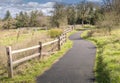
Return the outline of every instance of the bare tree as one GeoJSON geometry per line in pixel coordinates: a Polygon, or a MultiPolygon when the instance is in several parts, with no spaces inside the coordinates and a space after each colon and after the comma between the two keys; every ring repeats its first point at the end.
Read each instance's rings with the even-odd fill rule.
{"type": "Polygon", "coordinates": [[[52,26],[57,27],[59,28],[61,24],[62,25],[66,25],[67,23],[67,18],[65,5],[57,3],[54,5],[53,17],[52,15],[51,20],[51,22],[52,26]]]}
{"type": "Polygon", "coordinates": [[[90,11],[90,8],[88,2],[85,0],[84,0],[79,4],[77,6],[77,14],[78,18],[81,18],[82,20],[82,27],[84,24],[84,22],[88,16],[90,11]]]}
{"type": "Polygon", "coordinates": [[[76,10],[74,5],[70,6],[69,5],[66,9],[67,18],[68,22],[68,24],[72,25],[76,23],[76,17],[77,19],[76,14],[76,10]]]}
{"type": "Polygon", "coordinates": [[[108,12],[109,13],[113,14],[112,15],[113,18],[114,16],[114,20],[112,20],[116,23],[115,24],[120,22],[120,13],[119,15],[120,11],[120,1],[118,0],[103,0],[104,6],[104,12],[106,15],[106,12],[109,16],[108,12]]]}

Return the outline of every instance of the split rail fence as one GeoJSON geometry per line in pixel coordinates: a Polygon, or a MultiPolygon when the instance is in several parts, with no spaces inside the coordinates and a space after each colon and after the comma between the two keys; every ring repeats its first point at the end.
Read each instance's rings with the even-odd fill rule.
{"type": "Polygon", "coordinates": [[[43,53],[42,52],[42,48],[45,46],[52,44],[57,43],[58,50],[60,50],[62,45],[67,41],[67,33],[71,32],[73,29],[73,27],[72,27],[65,29],[63,34],[54,40],[46,43],[39,42],[39,45],[34,46],[27,48],[16,50],[12,50],[12,47],[10,46],[7,47],[6,50],[8,58],[8,77],[12,78],[13,76],[13,69],[15,68],[12,68],[16,65],[21,63],[32,59],[36,57],[37,57],[41,58],[43,53]],[[39,51],[39,52],[29,56],[22,58],[18,60],[13,61],[13,54],[16,54],[31,50],[35,50],[33,49],[38,49],[39,51]]]}

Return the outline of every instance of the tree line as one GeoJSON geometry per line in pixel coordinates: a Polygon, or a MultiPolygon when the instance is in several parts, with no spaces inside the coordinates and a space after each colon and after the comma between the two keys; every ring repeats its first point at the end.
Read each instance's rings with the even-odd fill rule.
{"type": "Polygon", "coordinates": [[[112,29],[116,26],[118,27],[120,24],[120,1],[118,0],[101,0],[101,3],[97,4],[99,3],[90,2],[86,0],[82,0],[80,3],[72,5],[60,4],[59,3],[54,6],[55,11],[54,9],[53,14],[53,15],[51,20],[53,25],[59,27],[60,25],[67,24],[71,25],[78,24],[90,24],[95,25],[99,28],[106,28],[110,33],[111,29],[112,29]]]}
{"type": "Polygon", "coordinates": [[[98,14],[96,14],[100,11],[96,11],[100,8],[97,6],[97,4],[90,2],[89,2],[85,0],[84,0],[78,4],[70,5],[61,4],[57,3],[54,7],[53,15],[51,19],[52,22],[50,23],[54,26],[60,27],[58,26],[66,24],[72,25],[77,24],[83,24],[81,25],[86,24],[93,24],[93,25],[95,24],[97,19],[98,19],[98,14]]]}
{"type": "Polygon", "coordinates": [[[17,13],[15,18],[12,18],[10,11],[8,10],[6,13],[5,17],[1,20],[1,24],[2,24],[1,28],[6,29],[12,29],[26,27],[42,27],[40,26],[44,27],[42,26],[47,26],[47,17],[43,15],[44,14],[40,11],[35,10],[37,11],[31,11],[30,13],[24,12],[21,11],[18,15],[17,13]]]}
{"type": "Polygon", "coordinates": [[[89,2],[86,0],[82,0],[80,3],[72,5],[60,3],[56,3],[54,6],[54,11],[51,11],[52,15],[50,16],[46,16],[40,11],[32,11],[29,13],[25,12],[21,12],[18,14],[17,14],[15,18],[12,18],[12,17],[9,11],[7,11],[5,17],[0,22],[0,26],[2,26],[2,28],[7,29],[23,27],[39,27],[43,26],[54,27],[58,27],[66,25],[84,24],[88,24],[97,25],[100,27],[107,27],[109,31],[113,25],[119,25],[120,19],[120,1],[118,0],[101,0],[104,1],[100,4],[95,3],[91,2],[89,2]],[[2,21],[2,25],[1,23],[2,21]]]}
{"type": "Polygon", "coordinates": [[[120,24],[120,4],[119,6],[120,2],[119,0],[102,0],[103,2],[101,6],[100,7],[99,11],[101,12],[101,16],[99,16],[99,19],[97,21],[98,28],[104,28],[111,34],[112,29],[119,28],[120,24]]]}

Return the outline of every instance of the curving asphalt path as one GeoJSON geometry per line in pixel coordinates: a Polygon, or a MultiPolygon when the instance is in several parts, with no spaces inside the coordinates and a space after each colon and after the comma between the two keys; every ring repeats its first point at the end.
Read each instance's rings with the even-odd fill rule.
{"type": "Polygon", "coordinates": [[[73,41],[74,42],[73,46],[60,60],[51,67],[52,68],[45,72],[44,73],[44,74],[40,76],[37,77],[36,82],[39,83],[94,83],[94,75],[93,70],[95,58],[96,51],[96,47],[90,42],[82,39],[81,37],[80,39],[80,33],[81,35],[82,31],[80,31],[76,33],[72,35],[71,35],[69,39],[73,41]]]}

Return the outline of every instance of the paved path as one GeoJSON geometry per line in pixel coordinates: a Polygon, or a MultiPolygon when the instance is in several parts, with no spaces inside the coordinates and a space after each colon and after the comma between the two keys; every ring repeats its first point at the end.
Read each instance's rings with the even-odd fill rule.
{"type": "Polygon", "coordinates": [[[74,43],[73,46],[59,61],[52,66],[52,68],[47,71],[42,75],[37,77],[37,83],[93,83],[94,79],[93,69],[94,65],[95,55],[96,51],[96,47],[90,42],[82,39],[81,37],[80,39],[80,34],[83,32],[79,31],[81,32],[78,32],[70,36],[70,41],[71,39],[74,43]]]}

